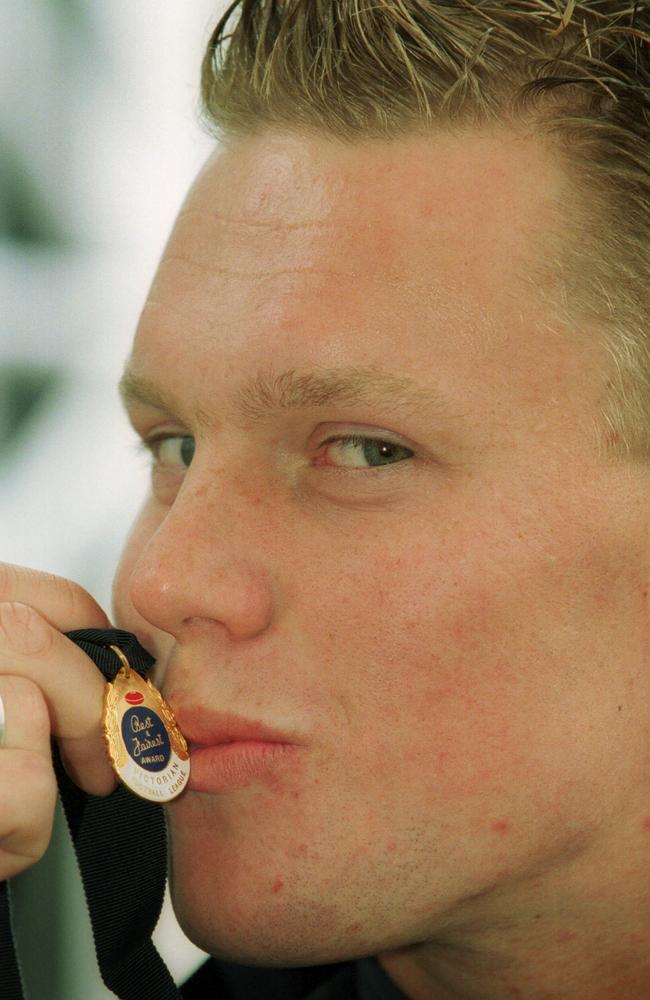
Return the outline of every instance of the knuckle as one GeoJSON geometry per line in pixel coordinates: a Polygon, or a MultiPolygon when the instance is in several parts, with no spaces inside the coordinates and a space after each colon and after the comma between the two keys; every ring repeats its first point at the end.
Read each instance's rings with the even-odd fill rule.
{"type": "Polygon", "coordinates": [[[42,582],[47,580],[54,581],[56,577],[46,572],[12,563],[0,562],[0,601],[12,601],[26,583],[37,590],[42,582]]]}
{"type": "Polygon", "coordinates": [[[31,847],[30,854],[34,864],[43,857],[49,845],[51,839],[53,823],[51,821],[48,825],[39,828],[38,835],[35,837],[30,846],[31,847]]]}
{"type": "Polygon", "coordinates": [[[0,599],[5,600],[13,593],[13,584],[16,574],[16,567],[12,564],[0,562],[0,599]]]}
{"type": "Polygon", "coordinates": [[[96,621],[100,617],[108,625],[108,619],[95,599],[79,584],[74,581],[64,577],[50,576],[51,585],[57,591],[57,602],[60,607],[61,617],[71,622],[86,618],[91,621],[96,621]]]}
{"type": "Polygon", "coordinates": [[[29,603],[39,607],[43,604],[43,610],[47,614],[46,607],[51,603],[56,607],[61,618],[74,621],[84,616],[90,617],[94,620],[103,619],[108,621],[103,611],[91,595],[80,585],[66,578],[46,572],[8,563],[0,562],[0,602],[9,602],[26,599],[29,603]]]}
{"type": "Polygon", "coordinates": [[[47,815],[54,806],[56,795],[56,781],[51,763],[43,754],[29,750],[24,750],[14,754],[15,760],[14,767],[15,771],[14,778],[22,789],[29,789],[30,795],[30,800],[41,815],[47,815]]]}
{"type": "Polygon", "coordinates": [[[13,651],[24,656],[43,656],[51,650],[55,633],[51,626],[47,623],[35,609],[30,606],[17,602],[2,602],[0,606],[0,633],[13,651]]]}
{"type": "Polygon", "coordinates": [[[65,606],[65,612],[72,619],[79,609],[83,609],[95,603],[89,594],[77,583],[64,577],[56,577],[56,583],[65,606]]]}
{"type": "Polygon", "coordinates": [[[2,677],[2,691],[3,695],[11,705],[12,715],[15,708],[20,718],[28,725],[30,734],[34,741],[40,742],[49,739],[51,726],[48,708],[43,694],[38,685],[27,677],[12,675],[2,677]]]}
{"type": "Polygon", "coordinates": [[[52,767],[46,758],[34,751],[12,751],[11,758],[11,784],[5,787],[5,793],[2,797],[2,811],[3,829],[0,833],[0,855],[5,855],[9,869],[0,873],[0,878],[6,878],[27,868],[42,857],[48,847],[51,836],[56,798],[56,783],[52,767]]]}

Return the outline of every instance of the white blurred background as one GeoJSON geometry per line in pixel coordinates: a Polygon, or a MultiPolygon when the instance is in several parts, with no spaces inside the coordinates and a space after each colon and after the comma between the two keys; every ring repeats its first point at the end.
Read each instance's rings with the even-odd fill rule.
{"type": "MultiPolygon", "coordinates": [[[[170,3],[159,0],[2,0],[0,7],[0,460],[0,559],[50,571],[78,581],[109,609],[111,579],[122,541],[142,497],[148,473],[117,401],[115,388],[146,291],[176,211],[193,176],[213,144],[198,123],[199,69],[203,47],[225,3],[215,0],[170,3]]],[[[30,1000],[93,1000],[113,996],[99,981],[74,860],[60,816],[55,840],[43,862],[14,882],[15,921],[30,1000]]],[[[157,934],[158,945],[179,982],[203,957],[184,941],[167,906],[157,934]]]]}

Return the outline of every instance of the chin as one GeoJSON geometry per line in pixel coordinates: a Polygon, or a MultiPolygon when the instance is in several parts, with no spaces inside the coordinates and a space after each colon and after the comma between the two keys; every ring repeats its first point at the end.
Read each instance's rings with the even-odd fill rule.
{"type": "Polygon", "coordinates": [[[312,837],[307,848],[308,831],[303,831],[304,840],[291,835],[274,812],[261,819],[258,797],[251,795],[228,796],[221,803],[216,797],[190,793],[167,806],[170,893],[177,918],[188,939],[217,959],[253,966],[286,968],[334,963],[368,955],[403,943],[392,939],[398,928],[390,926],[384,906],[377,906],[376,868],[355,870],[356,878],[353,882],[348,857],[340,852],[339,842],[312,837]]]}
{"type": "Polygon", "coordinates": [[[217,959],[252,966],[286,968],[326,964],[349,960],[374,953],[379,942],[371,942],[362,933],[361,925],[349,919],[337,908],[314,899],[285,893],[274,898],[267,898],[247,885],[244,876],[239,891],[236,883],[229,882],[226,892],[220,890],[217,878],[214,887],[202,879],[202,885],[192,884],[177,871],[170,875],[171,898],[178,922],[189,939],[201,949],[217,959]]]}
{"type": "Polygon", "coordinates": [[[290,968],[334,963],[360,957],[361,948],[339,942],[338,946],[329,941],[315,928],[306,929],[298,926],[299,922],[294,915],[287,915],[270,926],[268,920],[228,921],[226,913],[216,917],[217,902],[210,912],[182,904],[175,900],[174,907],[179,924],[186,935],[195,945],[217,959],[243,965],[273,968],[290,968]]]}

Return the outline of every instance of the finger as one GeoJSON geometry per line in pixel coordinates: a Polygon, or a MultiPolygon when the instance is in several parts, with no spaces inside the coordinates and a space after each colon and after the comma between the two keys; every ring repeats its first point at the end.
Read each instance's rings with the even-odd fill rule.
{"type": "Polygon", "coordinates": [[[1,676],[0,681],[0,693],[5,709],[5,741],[0,753],[0,879],[9,878],[28,867],[42,856],[50,841],[57,790],[51,759],[49,716],[44,698],[38,687],[30,680],[17,676],[1,676]]]}
{"type": "Polygon", "coordinates": [[[76,628],[105,628],[111,625],[107,616],[91,595],[76,583],[58,576],[11,564],[0,562],[0,602],[17,602],[33,606],[52,626],[61,631],[70,631],[76,628]]]}
{"type": "Polygon", "coordinates": [[[101,723],[105,680],[90,658],[30,606],[14,602],[0,604],[0,675],[19,675],[32,681],[41,691],[47,708],[52,734],[59,740],[62,754],[71,777],[86,791],[99,795],[108,794],[115,787],[115,778],[107,756],[101,723]]]}
{"type": "Polygon", "coordinates": [[[4,739],[0,754],[5,750],[28,750],[40,755],[48,762],[51,762],[50,739],[50,719],[44,696],[36,684],[30,679],[16,675],[1,675],[0,680],[0,694],[4,707],[5,716],[4,739]]]}
{"type": "Polygon", "coordinates": [[[43,757],[28,750],[3,750],[0,760],[0,773],[2,780],[0,791],[0,814],[3,818],[0,830],[0,881],[12,877],[32,865],[44,855],[51,838],[55,805],[57,797],[57,785],[51,764],[47,767],[43,757]],[[11,826],[4,828],[9,821],[11,826]]]}

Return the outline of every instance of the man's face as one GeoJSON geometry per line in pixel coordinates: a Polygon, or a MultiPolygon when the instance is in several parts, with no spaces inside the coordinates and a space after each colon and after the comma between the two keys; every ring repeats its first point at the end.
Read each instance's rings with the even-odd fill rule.
{"type": "Polygon", "coordinates": [[[607,381],[607,364],[597,345],[552,321],[518,273],[535,253],[553,200],[564,198],[562,173],[532,142],[505,135],[426,138],[343,147],[322,139],[265,134],[234,142],[206,164],[181,212],[142,315],[133,350],[131,390],[157,390],[130,407],[136,428],[145,439],[163,437],[150,495],[133,529],[116,580],[116,617],[155,653],[164,690],[196,742],[221,711],[264,723],[300,744],[262,771],[222,792],[188,791],[168,808],[176,912],[192,937],[215,954],[261,964],[305,964],[367,954],[426,939],[526,898],[522,886],[604,846],[613,829],[604,818],[637,816],[648,745],[648,654],[642,628],[643,589],[648,577],[647,472],[599,459],[597,417],[607,381]]]}

